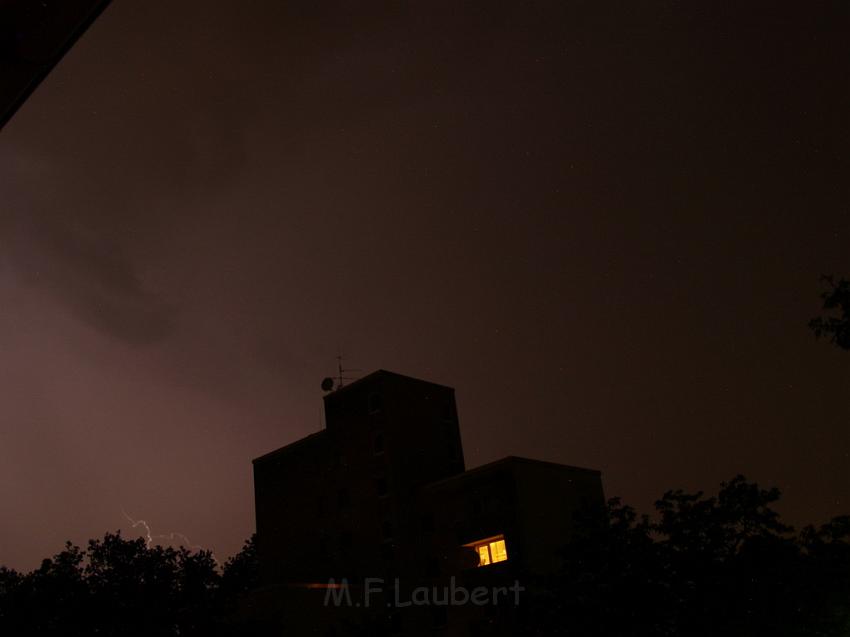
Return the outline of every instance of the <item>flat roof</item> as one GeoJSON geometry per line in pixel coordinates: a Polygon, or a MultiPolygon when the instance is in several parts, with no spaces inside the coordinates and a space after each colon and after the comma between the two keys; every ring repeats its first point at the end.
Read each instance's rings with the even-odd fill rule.
{"type": "Polygon", "coordinates": [[[324,395],[325,399],[336,395],[349,389],[373,380],[378,377],[390,377],[399,379],[410,382],[429,385],[454,391],[453,387],[397,373],[382,369],[379,369],[351,382],[324,395]]]}
{"type": "Polygon", "coordinates": [[[521,464],[530,464],[564,470],[588,473],[595,475],[600,475],[602,471],[558,463],[515,456],[507,456],[507,457],[473,468],[462,473],[429,483],[423,486],[424,490],[436,489],[450,485],[454,482],[459,482],[469,478],[479,477],[504,468],[521,464]]]}
{"type": "Polygon", "coordinates": [[[253,463],[263,462],[277,456],[286,454],[286,453],[302,446],[309,442],[317,443],[321,440],[327,432],[327,430],[321,430],[297,440],[284,446],[260,456],[252,460],[253,463]]]}
{"type": "MultiPolygon", "coordinates": [[[[379,369],[365,376],[324,395],[325,400],[360,384],[364,384],[379,377],[387,377],[399,379],[409,382],[428,385],[454,391],[452,387],[400,374],[383,369],[379,369]]],[[[256,463],[264,461],[276,456],[284,454],[309,442],[316,442],[328,431],[324,429],[255,458],[252,462],[256,463]]]]}

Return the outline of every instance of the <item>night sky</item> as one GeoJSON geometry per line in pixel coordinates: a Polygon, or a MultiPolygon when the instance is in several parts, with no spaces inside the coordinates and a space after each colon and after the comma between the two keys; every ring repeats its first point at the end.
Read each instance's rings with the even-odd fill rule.
{"type": "Polygon", "coordinates": [[[179,532],[226,558],[254,531],[251,459],[322,427],[321,379],[335,371],[337,351],[364,374],[380,367],[456,387],[467,467],[513,454],[601,469],[606,490],[645,511],[667,488],[711,489],[738,473],[785,492],[780,511],[795,525],[850,512],[850,355],[815,340],[805,323],[818,312],[821,273],[850,274],[850,5],[846,2],[477,2],[331,2],[115,0],[0,134],[0,563],[30,569],[69,539],[79,543],[118,528],[135,537],[123,513],[147,520],[155,533],[179,532]]]}

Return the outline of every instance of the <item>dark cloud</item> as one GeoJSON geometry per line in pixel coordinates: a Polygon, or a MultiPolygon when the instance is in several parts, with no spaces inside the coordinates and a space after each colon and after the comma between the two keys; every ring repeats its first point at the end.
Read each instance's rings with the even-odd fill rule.
{"type": "Polygon", "coordinates": [[[120,243],[86,224],[86,220],[74,219],[74,215],[30,219],[22,215],[15,217],[8,215],[3,225],[6,231],[2,244],[6,263],[24,283],[38,289],[56,299],[79,319],[105,334],[133,344],[144,345],[160,341],[173,331],[176,319],[176,308],[146,286],[132,260],[120,243]]]}
{"type": "Polygon", "coordinates": [[[86,235],[72,227],[40,227],[42,244],[47,249],[46,258],[39,264],[31,264],[30,281],[49,290],[65,303],[78,316],[106,334],[140,345],[160,341],[173,331],[175,320],[175,309],[145,287],[127,254],[105,237],[86,235]]]}

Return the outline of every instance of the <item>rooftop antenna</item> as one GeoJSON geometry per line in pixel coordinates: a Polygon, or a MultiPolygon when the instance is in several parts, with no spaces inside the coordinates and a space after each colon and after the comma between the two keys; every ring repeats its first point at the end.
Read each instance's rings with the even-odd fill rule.
{"type": "Polygon", "coordinates": [[[341,353],[336,356],[337,362],[337,374],[336,378],[332,377],[328,377],[324,378],[321,384],[322,391],[328,392],[337,390],[343,387],[346,381],[355,380],[355,379],[344,375],[349,372],[356,372],[361,371],[360,369],[348,368],[343,368],[343,358],[341,353]]]}

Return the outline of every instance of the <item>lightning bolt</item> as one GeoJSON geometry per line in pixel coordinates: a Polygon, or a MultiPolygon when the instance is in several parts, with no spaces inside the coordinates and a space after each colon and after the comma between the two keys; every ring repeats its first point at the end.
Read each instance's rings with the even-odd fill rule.
{"type": "MultiPolygon", "coordinates": [[[[179,532],[171,532],[164,534],[153,534],[149,523],[145,520],[132,518],[127,512],[122,509],[122,513],[134,530],[141,527],[147,548],[153,546],[159,540],[165,540],[171,543],[179,541],[181,545],[192,551],[199,552],[205,550],[203,546],[191,542],[187,536],[179,532]]],[[[219,563],[214,553],[210,554],[217,565],[219,563]]]]}
{"type": "Polygon", "coordinates": [[[146,540],[146,545],[149,549],[153,542],[153,538],[150,527],[145,520],[135,520],[131,517],[122,509],[122,513],[126,519],[130,522],[132,528],[143,527],[146,540]]]}

